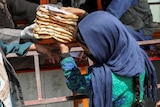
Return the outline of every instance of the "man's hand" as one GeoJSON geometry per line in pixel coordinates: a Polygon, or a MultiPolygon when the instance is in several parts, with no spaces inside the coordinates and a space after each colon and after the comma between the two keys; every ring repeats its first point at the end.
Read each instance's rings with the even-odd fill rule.
{"type": "Polygon", "coordinates": [[[52,52],[53,47],[49,45],[35,44],[33,43],[28,50],[34,50],[38,51],[38,52],[43,54],[46,55],[47,60],[51,63],[55,64],[60,62],[60,60],[59,56],[53,53],[52,52]]]}
{"type": "Polygon", "coordinates": [[[59,8],[61,9],[68,12],[72,13],[80,17],[81,17],[85,14],[85,10],[77,8],[71,7],[63,7],[59,8]]]}
{"type": "Polygon", "coordinates": [[[27,26],[22,30],[20,35],[22,39],[35,39],[33,32],[33,28],[35,27],[35,24],[31,24],[33,25],[27,26]]]}

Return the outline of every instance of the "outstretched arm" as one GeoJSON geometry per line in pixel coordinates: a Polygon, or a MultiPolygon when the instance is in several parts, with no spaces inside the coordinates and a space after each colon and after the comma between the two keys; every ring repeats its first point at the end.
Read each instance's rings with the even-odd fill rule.
{"type": "Polygon", "coordinates": [[[90,82],[91,78],[91,74],[89,74],[81,75],[80,69],[77,66],[73,58],[70,56],[68,46],[64,45],[65,44],[60,44],[60,49],[62,54],[61,57],[61,66],[64,73],[64,75],[66,78],[66,83],[69,89],[73,91],[74,92],[83,94],[90,95],[91,91],[91,86],[90,82]]]}
{"type": "Polygon", "coordinates": [[[5,54],[14,53],[15,53],[19,55],[24,55],[29,51],[34,51],[34,50],[39,52],[40,53],[41,53],[47,56],[47,58],[49,61],[49,62],[54,64],[57,59],[56,60],[54,55],[53,57],[52,51],[51,53],[52,48],[51,46],[39,44],[30,42],[28,42],[21,44],[18,43],[6,44],[1,40],[0,41],[0,45],[5,54]]]}

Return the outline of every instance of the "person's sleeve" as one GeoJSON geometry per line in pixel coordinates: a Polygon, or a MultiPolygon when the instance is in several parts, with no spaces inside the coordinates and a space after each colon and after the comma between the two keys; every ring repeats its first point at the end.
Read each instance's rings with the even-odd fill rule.
{"type": "Polygon", "coordinates": [[[84,18],[88,15],[88,12],[85,12],[80,18],[79,16],[78,23],[84,18]]]}
{"type": "Polygon", "coordinates": [[[17,29],[5,28],[0,28],[0,39],[4,41],[3,42],[7,44],[14,43],[19,43],[20,41],[20,35],[22,30],[17,29]]]}
{"type": "Polygon", "coordinates": [[[7,4],[12,16],[20,16],[25,17],[27,21],[31,24],[33,23],[36,16],[37,7],[40,6],[38,4],[26,1],[27,0],[7,0],[7,4]]]}
{"type": "MultiPolygon", "coordinates": [[[[112,0],[106,9],[106,11],[110,13],[119,19],[130,7],[130,6],[134,4],[136,2],[133,2],[133,0],[122,0],[124,1],[120,0],[112,0]]],[[[138,0],[135,0],[136,1],[138,0]]]]}
{"type": "Polygon", "coordinates": [[[90,84],[91,78],[91,74],[89,74],[81,75],[81,73],[75,62],[73,58],[66,54],[64,55],[63,56],[63,57],[61,61],[61,66],[64,73],[64,75],[66,78],[66,83],[69,89],[73,91],[74,92],[82,94],[90,95],[91,91],[91,82],[90,84]]]}
{"type": "Polygon", "coordinates": [[[31,46],[32,42],[27,42],[22,44],[14,43],[10,44],[6,44],[1,41],[0,42],[0,46],[1,46],[3,51],[4,51],[5,54],[11,53],[15,53],[19,55],[25,55],[27,53],[27,49],[31,46]]]}

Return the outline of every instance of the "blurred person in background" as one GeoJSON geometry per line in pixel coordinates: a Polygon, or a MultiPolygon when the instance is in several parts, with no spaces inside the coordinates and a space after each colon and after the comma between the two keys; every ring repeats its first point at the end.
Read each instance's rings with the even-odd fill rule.
{"type": "MultiPolygon", "coordinates": [[[[120,20],[125,26],[127,29],[137,41],[152,39],[152,36],[154,32],[153,23],[153,17],[147,0],[124,0],[123,2],[120,0],[63,0],[63,6],[66,7],[71,6],[69,7],[79,8],[84,10],[88,13],[90,13],[94,11],[101,10],[106,11],[110,13],[120,20]]],[[[78,12],[80,11],[74,11],[74,9],[68,8],[69,9],[62,8],[67,11],[73,12],[76,14],[80,13],[78,12]]]]}
{"type": "MultiPolygon", "coordinates": [[[[31,2],[24,0],[0,0],[0,16],[1,14],[0,21],[0,39],[4,41],[3,42],[7,44],[18,43],[32,42],[37,43],[38,41],[33,37],[33,33],[32,31],[34,27],[34,20],[36,17],[36,13],[37,9],[39,6],[39,4],[31,2]]],[[[8,59],[17,71],[18,68],[19,69],[31,68],[32,70],[34,67],[34,63],[32,55],[31,57],[26,57],[10,58],[8,59]],[[18,64],[19,66],[16,65],[18,64]],[[22,64],[19,64],[20,63],[22,64]]],[[[45,62],[45,58],[47,58],[43,55],[40,55],[40,64],[46,63],[45,62]]],[[[45,48],[45,45],[44,46],[45,48]]]]}

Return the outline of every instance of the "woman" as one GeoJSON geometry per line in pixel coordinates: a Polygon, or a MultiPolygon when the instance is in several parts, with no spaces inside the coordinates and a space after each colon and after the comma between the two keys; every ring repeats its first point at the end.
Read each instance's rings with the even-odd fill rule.
{"type": "Polygon", "coordinates": [[[64,72],[64,76],[67,78],[66,83],[71,90],[78,93],[85,94],[89,95],[90,99],[90,107],[130,107],[134,105],[143,106],[143,102],[144,98],[150,98],[155,100],[156,94],[157,83],[155,70],[152,64],[143,50],[139,46],[136,41],[126,29],[123,25],[119,20],[109,13],[104,11],[98,11],[92,13],[88,15],[83,19],[82,19],[78,25],[79,30],[78,32],[77,39],[83,48],[87,56],[94,61],[94,65],[88,67],[88,74],[81,75],[79,70],[73,58],[69,54],[68,46],[64,44],[59,44],[62,55],[61,58],[61,65],[64,72]]]}

